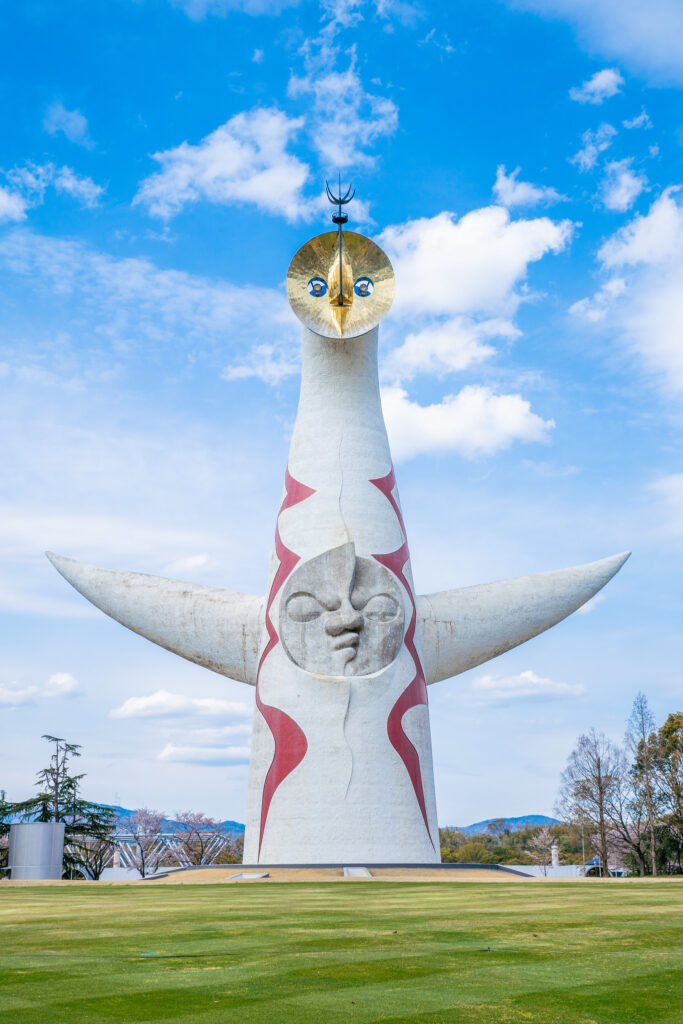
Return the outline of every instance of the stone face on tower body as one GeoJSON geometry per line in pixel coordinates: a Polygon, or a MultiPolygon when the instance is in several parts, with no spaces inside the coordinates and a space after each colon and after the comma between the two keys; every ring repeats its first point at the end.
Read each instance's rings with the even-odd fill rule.
{"type": "Polygon", "coordinates": [[[49,555],[59,572],[93,603],[129,628],[188,659],[256,688],[244,858],[250,863],[426,863],[440,860],[426,686],[471,668],[531,638],[569,615],[598,591],[624,563],[627,553],[574,568],[419,597],[415,595],[407,537],[380,402],[377,363],[377,326],[394,299],[393,271],[385,254],[367,238],[342,231],[341,203],[338,232],[317,236],[299,250],[291,264],[286,287],[292,308],[303,324],[301,393],[277,522],[270,577],[265,598],[132,573],[116,572],[49,555]]]}

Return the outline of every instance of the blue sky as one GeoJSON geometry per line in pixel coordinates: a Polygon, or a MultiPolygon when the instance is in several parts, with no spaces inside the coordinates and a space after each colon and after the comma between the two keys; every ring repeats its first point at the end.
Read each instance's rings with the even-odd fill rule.
{"type": "Polygon", "coordinates": [[[1,783],[13,798],[25,797],[45,756],[40,734],[50,731],[82,744],[90,798],[169,811],[190,807],[240,821],[244,814],[252,691],[174,658],[109,621],[70,590],[42,555],[46,548],[80,559],[259,593],[265,589],[275,517],[298,394],[299,327],[285,300],[284,279],[291,256],[306,239],[330,226],[322,183],[339,172],[358,188],[349,223],[381,242],[396,265],[397,299],[381,330],[383,398],[419,591],[423,592],[571,565],[632,548],[634,555],[598,601],[536,641],[430,691],[440,823],[552,810],[559,772],[577,734],[592,725],[618,738],[637,689],[645,690],[658,717],[680,708],[683,523],[683,212],[682,169],[683,8],[673,0],[481,0],[479,4],[351,0],[64,0],[25,0],[2,13],[0,199],[0,703],[1,783]]]}

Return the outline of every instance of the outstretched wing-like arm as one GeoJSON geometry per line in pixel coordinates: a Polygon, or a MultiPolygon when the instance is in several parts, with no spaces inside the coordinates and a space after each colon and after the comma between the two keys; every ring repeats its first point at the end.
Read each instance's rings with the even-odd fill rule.
{"type": "Polygon", "coordinates": [[[47,557],[66,580],[94,605],[126,627],[159,645],[187,659],[238,681],[254,685],[256,681],[258,650],[263,619],[264,598],[206,586],[190,584],[140,573],[111,570],[48,553],[47,557]]]}
{"type": "Polygon", "coordinates": [[[582,606],[613,577],[629,556],[629,552],[581,566],[432,594],[417,599],[418,624],[426,682],[430,684],[459,674],[507,651],[548,629],[582,606]]]}

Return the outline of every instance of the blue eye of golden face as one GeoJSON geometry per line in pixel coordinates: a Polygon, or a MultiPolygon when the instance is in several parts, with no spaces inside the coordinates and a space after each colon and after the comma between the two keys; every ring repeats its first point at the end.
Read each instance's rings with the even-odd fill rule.
{"type": "Polygon", "coordinates": [[[310,279],[307,286],[308,290],[312,297],[316,298],[324,296],[327,291],[327,283],[323,278],[315,277],[310,279]]]}
{"type": "Polygon", "coordinates": [[[354,293],[361,298],[365,298],[372,294],[374,289],[374,285],[371,279],[367,277],[359,277],[354,284],[354,293]]]}

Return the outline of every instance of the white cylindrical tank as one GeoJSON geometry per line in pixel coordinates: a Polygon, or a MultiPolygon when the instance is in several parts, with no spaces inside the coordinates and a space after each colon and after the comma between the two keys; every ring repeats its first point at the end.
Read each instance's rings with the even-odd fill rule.
{"type": "Polygon", "coordinates": [[[30,823],[15,823],[10,826],[9,858],[8,865],[13,880],[38,880],[61,879],[64,849],[65,824],[61,822],[32,822],[30,823]]]}

